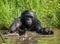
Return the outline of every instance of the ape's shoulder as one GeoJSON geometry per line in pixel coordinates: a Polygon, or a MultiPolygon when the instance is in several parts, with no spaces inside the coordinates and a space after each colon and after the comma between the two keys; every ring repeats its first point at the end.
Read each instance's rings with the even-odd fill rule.
{"type": "Polygon", "coordinates": [[[14,20],[16,21],[21,21],[21,18],[19,17],[14,20]]]}
{"type": "Polygon", "coordinates": [[[37,24],[39,25],[40,24],[42,23],[37,19],[35,19],[34,24],[38,25],[37,24]]]}

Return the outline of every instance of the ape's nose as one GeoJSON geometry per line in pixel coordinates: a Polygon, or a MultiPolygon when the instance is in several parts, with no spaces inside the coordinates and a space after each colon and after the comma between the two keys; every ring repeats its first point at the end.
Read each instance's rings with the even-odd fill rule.
{"type": "Polygon", "coordinates": [[[27,24],[31,25],[32,24],[32,20],[31,19],[27,19],[27,24]]]}

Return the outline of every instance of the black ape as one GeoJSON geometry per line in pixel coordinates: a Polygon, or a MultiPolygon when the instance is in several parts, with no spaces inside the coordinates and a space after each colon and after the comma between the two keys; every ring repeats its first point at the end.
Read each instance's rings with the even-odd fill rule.
{"type": "Polygon", "coordinates": [[[16,32],[14,31],[18,31],[20,35],[25,33],[27,29],[28,30],[31,31],[35,31],[40,34],[53,34],[53,31],[45,29],[46,28],[42,28],[41,24],[37,18],[36,17],[35,13],[32,11],[27,10],[25,11],[20,15],[22,16],[18,18],[12,23],[11,27],[10,27],[8,32],[11,33],[16,32]]]}

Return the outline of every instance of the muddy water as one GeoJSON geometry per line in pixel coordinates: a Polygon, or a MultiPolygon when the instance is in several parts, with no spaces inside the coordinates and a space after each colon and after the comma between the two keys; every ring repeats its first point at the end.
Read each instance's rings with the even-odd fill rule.
{"type": "MultiPolygon", "coordinates": [[[[55,28],[51,29],[54,31],[54,35],[40,35],[34,32],[27,31],[24,35],[20,36],[16,33],[9,34],[8,36],[4,35],[3,34],[4,41],[5,39],[6,44],[60,44],[60,30],[55,28]]],[[[2,30],[0,31],[1,33],[6,32],[5,30],[2,30]]],[[[4,42],[2,41],[0,37],[1,43],[0,44],[4,42]]]]}

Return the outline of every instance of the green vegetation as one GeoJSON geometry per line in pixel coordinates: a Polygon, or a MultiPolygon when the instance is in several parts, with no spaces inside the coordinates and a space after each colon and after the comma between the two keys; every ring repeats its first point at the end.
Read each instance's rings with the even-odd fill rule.
{"type": "Polygon", "coordinates": [[[60,27],[60,0],[0,0],[0,27],[4,26],[9,27],[15,18],[19,17],[22,11],[27,10],[31,10],[36,12],[37,17],[41,22],[43,26],[44,27],[48,27],[46,26],[50,27],[54,26],[55,27],[60,27]]]}

